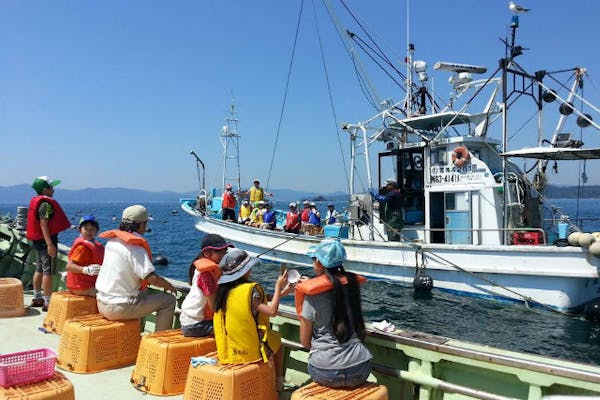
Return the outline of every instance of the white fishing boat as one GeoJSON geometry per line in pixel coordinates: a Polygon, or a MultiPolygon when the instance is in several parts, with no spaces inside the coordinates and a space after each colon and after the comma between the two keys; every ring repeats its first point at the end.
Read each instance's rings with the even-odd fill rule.
{"type": "MultiPolygon", "coordinates": [[[[575,119],[579,128],[600,129],[591,115],[600,111],[579,94],[587,71],[582,66],[556,72],[540,71],[529,74],[517,62],[524,50],[517,38],[519,18],[514,13],[510,26],[510,36],[505,41],[505,54],[495,72],[486,78],[474,79],[488,71],[482,66],[445,62],[436,62],[434,69],[450,74],[455,93],[444,106],[431,91],[426,62],[414,59],[414,46],[409,44],[407,52],[406,97],[397,103],[387,102],[376,115],[364,121],[342,126],[349,136],[351,148],[348,219],[326,227],[322,235],[294,234],[255,228],[221,220],[219,193],[207,189],[202,178],[198,199],[182,199],[182,209],[195,218],[195,228],[203,232],[220,234],[249,251],[269,260],[309,266],[305,251],[324,237],[339,237],[348,251],[346,268],[362,274],[412,284],[416,281],[427,284],[430,276],[435,288],[463,295],[523,302],[562,311],[573,311],[594,303],[600,297],[600,243],[593,234],[583,234],[570,217],[557,208],[550,207],[544,193],[547,165],[564,160],[587,160],[600,158],[600,149],[584,149],[583,143],[566,130],[567,118],[575,119]],[[400,241],[391,241],[386,232],[395,232],[379,215],[379,205],[368,192],[368,188],[381,187],[389,176],[396,180],[403,195],[404,227],[399,231],[400,241]],[[509,119],[517,107],[534,112],[540,125],[533,133],[533,148],[509,149],[508,142],[511,135],[509,119]],[[540,124],[549,106],[560,111],[557,125],[549,132],[540,124]],[[571,87],[554,88],[559,73],[570,74],[571,87]],[[518,167],[514,157],[534,160],[527,171],[518,167]],[[548,218],[544,218],[544,208],[552,210],[548,218]],[[475,113],[469,110],[475,105],[482,105],[475,113]],[[378,174],[371,173],[372,164],[377,168],[378,174]],[[364,176],[359,180],[358,172],[362,167],[364,176]],[[575,107],[576,102],[586,109],[575,107]]],[[[238,137],[226,129],[224,160],[232,159],[227,141],[238,137]]],[[[197,156],[198,167],[205,167],[197,156]]]]}

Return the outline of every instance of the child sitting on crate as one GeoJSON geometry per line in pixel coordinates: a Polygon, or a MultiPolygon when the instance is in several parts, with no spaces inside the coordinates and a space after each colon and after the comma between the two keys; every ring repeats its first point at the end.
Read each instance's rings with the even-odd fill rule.
{"type": "Polygon", "coordinates": [[[200,253],[192,263],[189,268],[189,277],[190,291],[183,302],[181,308],[180,321],[182,334],[187,337],[205,337],[213,334],[213,321],[214,299],[217,288],[217,282],[221,274],[219,267],[219,263],[225,254],[228,248],[233,247],[231,243],[226,242],[219,234],[207,234],[202,240],[200,253]]]}
{"type": "Polygon", "coordinates": [[[95,284],[104,256],[104,248],[95,238],[100,226],[93,215],[85,215],[80,219],[78,227],[80,232],[80,237],[76,238],[72,246],[68,257],[66,285],[67,289],[72,293],[77,295],[96,296],[95,284]]]}
{"type": "Polygon", "coordinates": [[[222,271],[222,275],[218,282],[219,286],[215,298],[214,330],[219,362],[221,364],[242,364],[258,362],[269,362],[269,357],[274,356],[277,389],[281,391],[283,384],[283,363],[281,347],[281,338],[279,333],[271,330],[269,318],[277,314],[280,298],[292,292],[293,286],[287,282],[287,270],[283,269],[276,282],[274,295],[269,303],[267,297],[261,285],[250,280],[251,269],[261,261],[257,258],[249,256],[243,249],[231,249],[225,255],[219,265],[222,271]]]}

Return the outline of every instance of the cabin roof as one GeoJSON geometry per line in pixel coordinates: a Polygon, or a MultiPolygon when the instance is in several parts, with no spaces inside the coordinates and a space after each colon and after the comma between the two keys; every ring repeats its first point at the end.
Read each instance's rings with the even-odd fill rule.
{"type": "Polygon", "coordinates": [[[440,128],[449,125],[454,125],[463,124],[471,122],[471,114],[467,113],[461,113],[450,111],[444,112],[433,114],[423,115],[402,119],[401,122],[415,129],[428,131],[440,128]]]}
{"type": "Polygon", "coordinates": [[[600,159],[600,148],[586,149],[563,148],[547,147],[543,147],[539,147],[527,148],[505,152],[501,156],[510,157],[528,158],[550,160],[571,160],[594,159],[600,159]]]}

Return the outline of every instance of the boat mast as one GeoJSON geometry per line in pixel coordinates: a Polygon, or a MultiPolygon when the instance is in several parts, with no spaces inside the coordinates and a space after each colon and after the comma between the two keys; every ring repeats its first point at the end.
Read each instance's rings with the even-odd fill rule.
{"type": "Polygon", "coordinates": [[[227,183],[231,183],[235,192],[239,191],[241,186],[239,159],[239,147],[238,120],[236,116],[234,104],[232,103],[230,107],[230,116],[225,118],[226,124],[222,128],[220,138],[223,148],[223,167],[222,188],[224,188],[227,183]]]}

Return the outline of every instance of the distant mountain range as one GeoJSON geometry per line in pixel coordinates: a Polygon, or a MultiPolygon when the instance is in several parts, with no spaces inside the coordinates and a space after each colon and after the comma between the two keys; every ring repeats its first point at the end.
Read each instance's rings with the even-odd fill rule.
{"type": "MultiPolygon", "coordinates": [[[[163,191],[157,192],[134,189],[120,188],[89,188],[78,190],[64,189],[57,187],[56,197],[59,201],[67,203],[153,203],[178,202],[180,198],[188,198],[197,196],[197,192],[189,192],[179,193],[171,191],[163,191]]],[[[294,201],[306,199],[312,200],[316,198],[335,201],[340,200],[346,200],[348,195],[342,192],[338,192],[327,194],[323,194],[312,192],[307,192],[284,189],[270,189],[275,195],[275,199],[281,201],[294,201]]],[[[23,204],[28,203],[34,192],[30,185],[24,184],[12,186],[0,186],[0,203],[7,204],[23,204]]]]}

